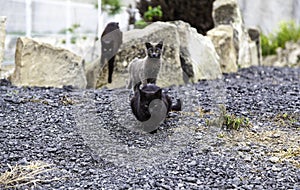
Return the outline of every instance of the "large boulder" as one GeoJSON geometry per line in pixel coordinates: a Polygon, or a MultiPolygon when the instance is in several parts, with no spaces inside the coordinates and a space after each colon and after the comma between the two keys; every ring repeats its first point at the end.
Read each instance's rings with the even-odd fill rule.
{"type": "Polygon", "coordinates": [[[222,72],[221,71],[219,60],[219,56],[218,56],[213,43],[209,38],[198,33],[195,28],[192,28],[189,24],[182,21],[176,21],[173,23],[177,26],[177,30],[179,34],[180,46],[180,56],[181,66],[184,73],[184,78],[185,82],[191,81],[192,82],[196,82],[201,79],[215,79],[221,76],[222,72]]]}
{"type": "Polygon", "coordinates": [[[211,38],[215,46],[217,52],[220,57],[220,62],[221,68],[223,73],[237,72],[238,68],[237,63],[237,54],[236,50],[234,46],[234,31],[232,27],[228,25],[220,25],[215,28],[209,31],[208,30],[207,36],[211,38]]]}
{"type": "Polygon", "coordinates": [[[12,83],[19,86],[42,86],[61,87],[65,85],[70,85],[74,87],[81,88],[85,88],[87,83],[84,71],[84,64],[83,59],[79,56],[67,50],[60,48],[54,47],[46,43],[42,43],[26,37],[22,37],[17,39],[15,58],[15,70],[11,78],[12,83]]]}
{"type": "MultiPolygon", "coordinates": [[[[219,32],[219,27],[217,26],[223,25],[227,25],[232,27],[233,33],[233,38],[231,42],[227,41],[230,43],[234,42],[234,47],[236,51],[236,58],[238,67],[248,67],[254,65],[259,65],[261,62],[260,48],[260,44],[258,43],[259,39],[252,40],[250,37],[248,32],[244,25],[240,10],[238,5],[237,0],[215,0],[213,7],[213,16],[214,22],[216,29],[210,33],[210,37],[219,36],[216,34],[212,34],[215,32],[219,32]]],[[[214,40],[216,49],[222,49],[222,47],[217,47],[224,43],[219,43],[214,40]]],[[[228,47],[231,44],[227,44],[228,47]]]]}
{"type": "Polygon", "coordinates": [[[5,41],[6,33],[6,17],[2,16],[0,16],[0,70],[1,68],[2,63],[4,56],[5,41]]]}
{"type": "Polygon", "coordinates": [[[201,79],[211,79],[219,77],[221,74],[219,63],[218,56],[210,39],[197,33],[195,29],[190,27],[188,24],[181,22],[169,23],[171,22],[155,22],[143,29],[137,29],[129,31],[123,33],[123,43],[115,59],[115,68],[113,76],[113,81],[111,84],[107,84],[107,66],[100,68],[98,59],[88,66],[87,73],[88,83],[91,84],[96,83],[95,86],[97,88],[105,86],[112,88],[124,87],[128,79],[128,64],[135,58],[141,58],[145,57],[145,42],[152,42],[156,43],[163,39],[164,45],[164,49],[162,59],[162,66],[158,77],[157,84],[162,87],[183,84],[187,82],[195,82],[201,79]]]}

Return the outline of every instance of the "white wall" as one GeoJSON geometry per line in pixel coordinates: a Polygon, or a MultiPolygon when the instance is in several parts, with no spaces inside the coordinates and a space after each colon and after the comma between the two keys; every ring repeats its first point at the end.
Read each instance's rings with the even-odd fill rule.
{"type": "Polygon", "coordinates": [[[249,27],[259,27],[264,33],[268,33],[272,32],[278,28],[278,24],[282,21],[287,21],[294,20],[300,26],[300,0],[238,0],[246,26],[249,27]]]}
{"type": "MultiPolygon", "coordinates": [[[[67,11],[67,0],[32,0],[32,33],[37,35],[42,34],[52,34],[60,32],[67,28],[67,19],[66,15],[67,11]]],[[[26,30],[26,7],[25,0],[0,0],[0,15],[7,16],[7,33],[24,33],[26,30]]],[[[97,10],[93,4],[89,3],[71,2],[71,10],[70,12],[71,24],[81,24],[78,32],[83,33],[91,33],[95,34],[97,29],[97,10]]],[[[125,7],[121,14],[114,16],[110,16],[105,13],[102,16],[102,26],[100,26],[100,31],[105,26],[107,22],[116,21],[120,23],[120,27],[125,30],[127,28],[128,16],[125,7]]]]}
{"type": "MultiPolygon", "coordinates": [[[[38,0],[32,0],[32,30],[33,34],[48,33],[57,33],[65,29],[66,29],[66,13],[67,5],[66,1],[60,1],[38,0]]],[[[4,15],[7,16],[7,33],[26,32],[26,7],[25,0],[0,0],[0,15],[4,15]]],[[[71,24],[80,24],[82,32],[95,32],[97,25],[97,10],[92,4],[82,3],[71,3],[71,24]]]]}

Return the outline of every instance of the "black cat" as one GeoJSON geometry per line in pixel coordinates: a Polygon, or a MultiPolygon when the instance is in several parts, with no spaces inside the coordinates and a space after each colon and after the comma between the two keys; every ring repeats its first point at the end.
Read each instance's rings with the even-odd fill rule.
{"type": "MultiPolygon", "coordinates": [[[[171,110],[176,111],[181,111],[181,102],[179,98],[174,106],[170,97],[166,93],[162,91],[162,89],[154,84],[147,84],[141,88],[138,87],[134,88],[135,90],[134,96],[132,98],[130,103],[132,111],[137,120],[141,121],[143,125],[147,127],[148,132],[156,131],[160,123],[166,118],[168,114],[171,110]]],[[[136,84],[139,85],[141,84],[136,84]]]]}
{"type": "Polygon", "coordinates": [[[104,65],[107,61],[108,63],[108,69],[109,73],[108,74],[108,83],[112,83],[112,76],[114,68],[114,66],[115,56],[119,49],[122,43],[122,39],[123,35],[119,27],[119,23],[115,22],[112,22],[108,23],[103,32],[101,36],[101,65],[104,65]]]}

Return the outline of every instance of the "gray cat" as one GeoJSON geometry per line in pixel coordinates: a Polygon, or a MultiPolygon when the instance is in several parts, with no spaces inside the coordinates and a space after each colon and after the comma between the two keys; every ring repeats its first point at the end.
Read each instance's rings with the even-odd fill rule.
{"type": "Polygon", "coordinates": [[[140,85],[145,86],[149,83],[153,83],[155,84],[161,65],[161,58],[163,47],[163,42],[161,41],[156,45],[155,46],[148,42],[145,43],[146,49],[146,57],[142,59],[134,59],[129,65],[129,81],[127,87],[128,89],[132,88],[134,90],[140,87],[140,85]]]}

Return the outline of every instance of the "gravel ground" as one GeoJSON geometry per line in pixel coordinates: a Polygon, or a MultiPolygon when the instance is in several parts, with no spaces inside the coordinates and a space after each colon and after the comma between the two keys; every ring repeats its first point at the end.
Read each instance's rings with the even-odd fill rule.
{"type": "MultiPolygon", "coordinates": [[[[226,74],[221,80],[201,81],[197,84],[165,89],[173,97],[183,99],[183,112],[171,112],[165,122],[160,125],[157,133],[149,134],[140,130],[140,125],[132,115],[129,105],[129,91],[124,89],[80,90],[68,87],[62,88],[15,87],[5,80],[0,80],[0,174],[10,170],[10,167],[26,165],[35,161],[52,164],[50,168],[30,179],[25,179],[15,186],[20,189],[300,189],[300,68],[251,67],[234,74],[226,74]],[[209,125],[225,114],[224,105],[227,113],[242,118],[249,118],[250,123],[248,127],[237,130],[228,130],[225,126],[209,125]]],[[[0,182],[0,189],[5,188],[4,184],[0,182]]]]}

